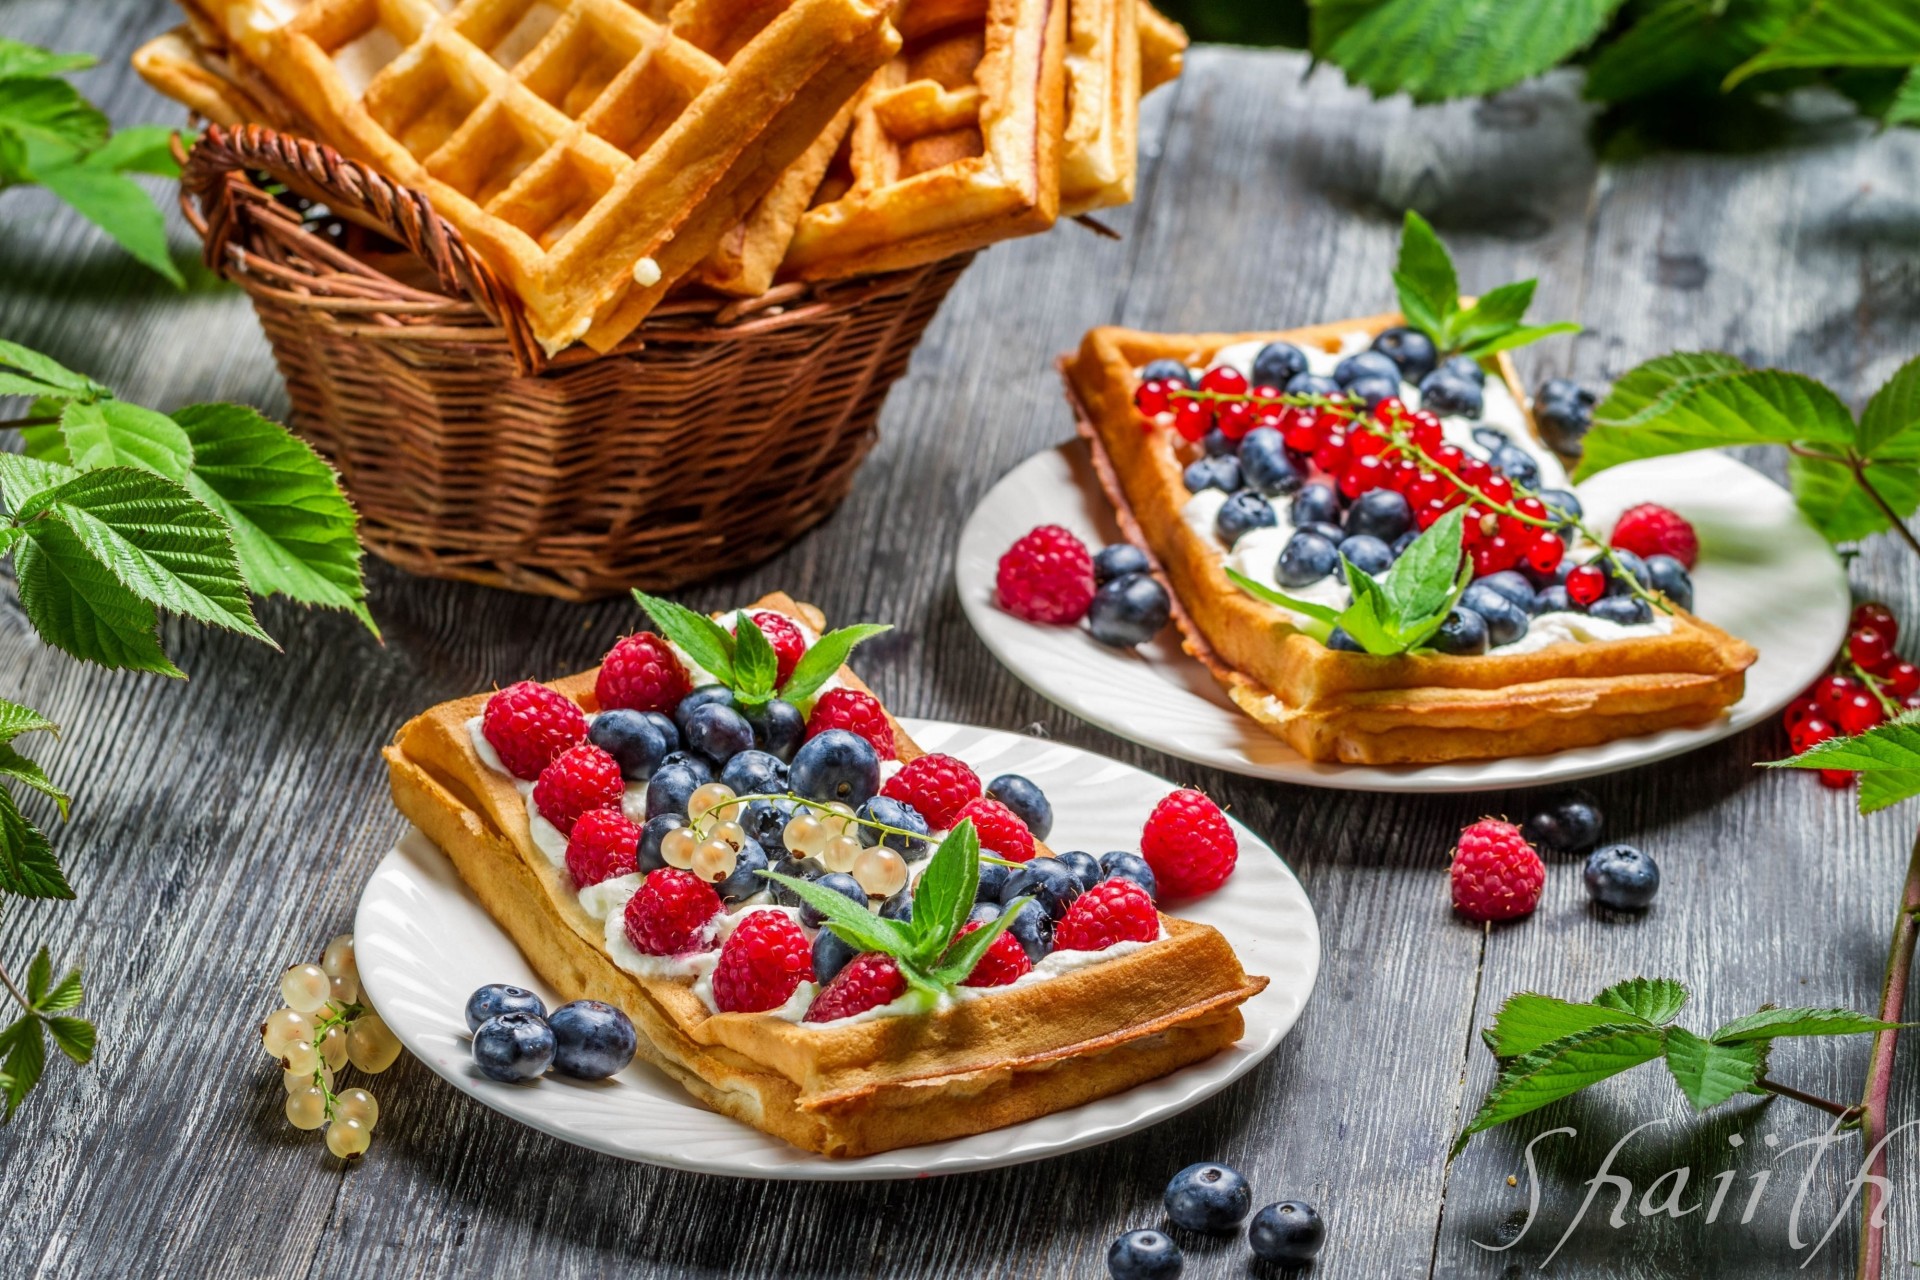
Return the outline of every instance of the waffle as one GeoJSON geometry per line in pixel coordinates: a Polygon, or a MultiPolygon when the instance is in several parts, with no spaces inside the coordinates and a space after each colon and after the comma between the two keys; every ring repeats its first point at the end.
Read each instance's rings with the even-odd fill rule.
{"type": "Polygon", "coordinates": [[[1068,0],[1065,66],[1065,113],[1061,151],[1060,212],[1072,216],[1131,201],[1134,191],[1142,63],[1138,26],[1139,0],[1068,0]]]}
{"type": "Polygon", "coordinates": [[[1145,94],[1177,78],[1183,71],[1184,54],[1189,42],[1186,32],[1180,25],[1159,12],[1146,0],[1139,0],[1137,22],[1141,66],[1140,75],[1140,93],[1145,94]]]}
{"type": "Polygon", "coordinates": [[[1059,211],[1061,134],[1065,107],[1064,68],[1066,5],[1050,0],[909,0],[899,18],[904,47],[855,100],[852,130],[794,237],[782,271],[800,279],[829,279],[916,266],[1051,226],[1059,211]]]}
{"type": "Polygon", "coordinates": [[[196,17],[272,83],[324,141],[425,194],[519,293],[535,335],[550,353],[579,339],[604,352],[633,330],[674,281],[696,268],[833,122],[855,93],[900,47],[884,9],[860,0],[794,0],[770,18],[765,0],[693,0],[687,16],[711,34],[735,22],[757,33],[743,41],[705,40],[726,53],[725,61],[620,0],[466,0],[444,12],[431,0],[189,0],[196,17]]]}
{"type": "MultiPolygon", "coordinates": [[[[1159,335],[1113,328],[1095,329],[1062,365],[1081,431],[1092,446],[1095,468],[1129,538],[1148,552],[1171,590],[1184,649],[1208,668],[1241,709],[1310,760],[1387,765],[1539,754],[1713,720],[1740,698],[1755,652],[1748,644],[1677,608],[1670,634],[1554,644],[1525,654],[1381,657],[1332,650],[1293,627],[1291,614],[1245,595],[1226,577],[1217,548],[1186,525],[1181,513],[1189,497],[1181,472],[1194,451],[1169,430],[1144,431],[1132,401],[1138,367],[1163,356],[1203,366],[1222,348],[1242,342],[1280,340],[1337,351],[1342,336],[1357,330],[1373,333],[1403,320],[1389,315],[1270,334],[1159,335]]],[[[1518,404],[1526,404],[1510,362],[1502,355],[1499,370],[1518,404]]]]}
{"type": "MultiPolygon", "coordinates": [[[[608,959],[602,924],[582,910],[569,877],[533,845],[524,801],[508,779],[480,762],[465,724],[485,706],[484,694],[435,707],[405,725],[385,752],[396,806],[451,858],[465,881],[538,972],[564,999],[600,998],[626,1010],[640,1033],[640,1053],[708,1106],[803,1148],[833,1157],[851,1157],[987,1131],[1101,1098],[1210,1056],[1242,1036],[1240,1004],[1264,988],[1266,979],[1246,976],[1226,941],[1210,927],[1163,917],[1166,937],[1148,947],[1037,983],[1023,984],[925,1014],[816,1026],[790,1023],[768,1014],[712,1014],[683,980],[637,977],[608,959]]],[[[776,594],[750,607],[785,612],[820,630],[819,612],[776,594]]],[[[552,683],[592,712],[595,672],[552,683]]],[[[903,759],[921,754],[896,722],[896,742],[903,759]]],[[[865,688],[843,669],[848,685],[865,688]]]]}

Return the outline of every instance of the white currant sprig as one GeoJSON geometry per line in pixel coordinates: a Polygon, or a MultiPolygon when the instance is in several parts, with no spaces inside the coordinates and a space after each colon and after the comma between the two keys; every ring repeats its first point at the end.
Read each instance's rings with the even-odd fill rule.
{"type": "Polygon", "coordinates": [[[343,934],[329,941],[319,964],[301,963],[290,966],[279,978],[279,992],[285,1003],[268,1015],[261,1028],[262,1047],[280,1061],[287,1097],[283,1110],[294,1127],[309,1131],[324,1127],[328,1150],[350,1161],[367,1151],[380,1108],[371,1091],[357,1087],[334,1092],[335,1074],[349,1065],[369,1075],[385,1071],[397,1058],[402,1046],[365,998],[360,986],[352,936],[343,934]]]}

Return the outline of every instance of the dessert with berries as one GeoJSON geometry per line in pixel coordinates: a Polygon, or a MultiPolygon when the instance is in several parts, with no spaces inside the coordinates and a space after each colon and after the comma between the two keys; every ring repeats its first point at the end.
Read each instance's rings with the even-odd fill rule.
{"type": "MultiPolygon", "coordinates": [[[[844,662],[873,626],[827,631],[818,611],[779,595],[713,618],[641,596],[659,631],[623,638],[597,670],[544,684],[528,681],[435,707],[406,724],[386,752],[397,807],[445,851],[488,911],[565,1001],[599,1001],[631,1019],[639,1051],[709,1106],[809,1150],[845,1158],[985,1131],[1100,1098],[1210,1056],[1242,1036],[1241,1004],[1262,989],[1215,929],[1161,914],[1155,902],[1212,893],[1231,875],[1238,851],[1232,825],[1201,792],[1174,791],[1147,818],[1137,852],[1052,851],[1053,804],[1030,779],[1011,774],[985,779],[953,756],[923,752],[844,662]]],[[[533,1078],[546,1068],[536,1015],[511,1008],[533,1048],[498,1032],[502,1071],[533,1078]]]]}
{"type": "MultiPolygon", "coordinates": [[[[1650,503],[1631,508],[1605,533],[1589,525],[1559,457],[1543,442],[1505,352],[1448,358],[1425,333],[1389,315],[1270,334],[1161,335],[1113,328],[1094,329],[1062,367],[1097,472],[1127,534],[1172,593],[1172,617],[1187,651],[1207,666],[1243,710],[1312,761],[1411,764],[1535,754],[1713,720],[1740,698],[1753,648],[1690,613],[1698,537],[1682,515],[1650,503]]],[[[1092,589],[1064,582],[1074,549],[1051,542],[1047,600],[1076,601],[1092,589]]],[[[1034,595],[1018,563],[1003,562],[998,591],[1005,608],[1034,595]]],[[[1563,389],[1554,392],[1558,418],[1577,417],[1582,402],[1563,389]]]]}

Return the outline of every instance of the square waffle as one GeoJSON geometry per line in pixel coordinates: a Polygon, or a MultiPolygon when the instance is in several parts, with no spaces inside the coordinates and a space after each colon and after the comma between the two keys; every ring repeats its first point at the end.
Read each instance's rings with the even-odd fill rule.
{"type": "Polygon", "coordinates": [[[1138,20],[1141,0],[1068,0],[1065,64],[1065,112],[1061,155],[1060,212],[1068,217],[1131,201],[1134,190],[1142,61],[1138,20]]]}
{"type": "MultiPolygon", "coordinates": [[[[1164,937],[1151,945],[1046,980],[1007,988],[920,1014],[822,1024],[791,1023],[772,1014],[714,1013],[682,978],[644,977],[615,964],[606,948],[606,928],[583,908],[570,876],[534,846],[526,805],[511,779],[482,763],[466,724],[487,702],[484,694],[440,705],[409,721],[385,750],[395,805],[449,856],[468,885],[537,971],[564,999],[599,998],[627,1011],[640,1035],[639,1052],[706,1105],[805,1149],[834,1157],[851,1157],[983,1132],[1101,1098],[1207,1058],[1241,1038],[1244,1025],[1239,1006],[1266,986],[1266,978],[1246,976],[1226,939],[1210,927],[1163,916],[1164,937]]],[[[818,633],[825,624],[817,610],[776,594],[749,607],[787,613],[818,633]]],[[[592,671],[551,683],[590,712],[597,709],[592,671]]],[[[895,721],[896,748],[904,761],[922,753],[895,721]]],[[[844,668],[840,677],[853,688],[866,688],[844,668]]]]}
{"type": "MultiPolygon", "coordinates": [[[[1241,709],[1310,760],[1383,765],[1533,755],[1713,720],[1740,698],[1755,652],[1749,645],[1676,606],[1670,633],[1552,644],[1530,652],[1473,656],[1407,655],[1386,658],[1332,650],[1294,627],[1292,614],[1244,594],[1226,576],[1217,544],[1191,528],[1181,514],[1189,498],[1182,471],[1200,452],[1169,429],[1145,429],[1133,402],[1140,367],[1163,356],[1203,367],[1221,350],[1240,343],[1284,340],[1304,349],[1338,351],[1347,333],[1373,333],[1404,322],[1397,314],[1273,333],[1166,335],[1103,327],[1087,334],[1078,353],[1061,362],[1081,433],[1092,445],[1095,468],[1128,537],[1150,554],[1175,600],[1174,615],[1187,652],[1206,666],[1241,709]]],[[[1498,371],[1518,405],[1527,404],[1511,363],[1503,353],[1498,371]]]]}
{"type": "Polygon", "coordinates": [[[1186,32],[1179,24],[1162,14],[1145,0],[1138,0],[1137,26],[1140,56],[1140,92],[1144,94],[1178,77],[1183,71],[1184,54],[1189,42],[1186,32]]]}
{"type": "Polygon", "coordinates": [[[623,0],[467,0],[447,8],[428,0],[190,0],[201,18],[274,85],[325,141],[422,192],[487,258],[523,299],[534,332],[550,353],[579,339],[604,352],[633,330],[674,281],[696,267],[820,136],[860,87],[900,46],[883,8],[857,0],[795,0],[768,19],[765,0],[708,0],[689,10],[711,33],[736,21],[757,32],[740,43],[707,36],[725,62],[623,0]]]}

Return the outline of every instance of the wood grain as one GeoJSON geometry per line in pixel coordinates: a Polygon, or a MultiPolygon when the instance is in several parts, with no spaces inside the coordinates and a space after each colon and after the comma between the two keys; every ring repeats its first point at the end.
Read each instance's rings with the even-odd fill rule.
{"type": "MultiPolygon", "coordinates": [[[[1641,1186],[1675,1163],[1696,1165],[1695,1184],[1735,1162],[1745,1187],[1770,1131],[1786,1145],[1819,1131],[1811,1111],[1740,1102],[1697,1122],[1656,1066],[1474,1146],[1449,1172],[1443,1152],[1491,1072],[1473,1033],[1513,989],[1582,996],[1633,972],[1674,974],[1696,989],[1696,1029],[1766,1001],[1871,1005],[1908,836],[1900,812],[1864,821],[1810,779],[1752,770],[1785,747],[1773,729],[1594,785],[1616,837],[1640,842],[1662,861],[1667,887],[1644,919],[1590,911],[1574,864],[1553,865],[1545,906],[1531,922],[1485,934],[1450,916],[1443,873],[1451,833],[1474,816],[1524,809],[1524,795],[1372,798],[1225,777],[1112,739],[1057,712],[997,667],[962,619],[949,574],[960,523],[992,482],[1028,454],[1071,435],[1049,359],[1098,322],[1170,329],[1276,327],[1380,309],[1401,207],[1417,203],[1451,240],[1468,286],[1539,274],[1541,315],[1580,317],[1587,333],[1521,353],[1523,371],[1604,381],[1656,352],[1712,347],[1814,373],[1856,404],[1910,352],[1920,307],[1920,141],[1823,124],[1810,145],[1733,159],[1678,154],[1612,167],[1592,160],[1575,84],[1557,78],[1485,104],[1422,110],[1369,100],[1295,57],[1204,48],[1146,111],[1140,203],[1104,216],[1125,238],[1111,243],[1071,226],[985,253],[954,294],[887,408],[881,442],[843,509],[794,548],[686,598],[710,607],[789,587],[843,619],[890,619],[900,628],[864,651],[863,672],[897,711],[1042,732],[1206,787],[1269,838],[1300,873],[1320,913],[1327,953],[1319,989],[1297,1030],[1260,1072],[1197,1110],[1119,1143],[1032,1167],[911,1184],[833,1187],[707,1180],[591,1156],[504,1121],[406,1061],[377,1083],[383,1115],[372,1158],[346,1171],[280,1118],[281,1089],[252,1040],[278,968],[349,924],[360,884],[397,833],[375,748],[407,714],[487,684],[581,668],[638,621],[629,606],[568,606],[372,570],[381,646],[343,619],[269,604],[263,618],[286,652],[173,626],[166,641],[193,679],[178,683],[87,670],[37,644],[8,593],[0,610],[0,687],[69,726],[39,754],[75,791],[74,820],[56,833],[80,900],[18,907],[0,919],[0,953],[17,961],[40,939],[87,966],[102,1052],[84,1072],[61,1066],[0,1141],[0,1274],[11,1276],[468,1276],[1096,1277],[1114,1233],[1159,1222],[1158,1189],[1184,1163],[1223,1158],[1249,1173],[1261,1201],[1299,1195],[1320,1205],[1334,1237],[1315,1275],[1331,1280],[1520,1276],[1546,1259],[1605,1151],[1634,1125],[1668,1116],[1620,1162],[1641,1186]],[[1539,1224],[1510,1252],[1488,1252],[1523,1220],[1525,1141],[1563,1123],[1582,1137],[1540,1147],[1550,1183],[1539,1224]]],[[[285,398],[245,300],[204,278],[179,297],[37,192],[0,195],[0,330],[160,407],[223,396],[282,411],[285,398]]],[[[1567,1277],[1839,1275],[1853,1245],[1850,1221],[1806,1273],[1786,1241],[1785,1194],[1747,1225],[1592,1214],[1551,1265],[1567,1277]]],[[[102,56],[80,84],[119,121],[179,119],[123,69],[132,46],[177,19],[162,0],[8,0],[7,34],[102,56]]],[[[1785,1047],[1781,1078],[1839,1096],[1857,1088],[1866,1045],[1785,1047]]],[[[1859,589],[1920,617],[1920,574],[1896,547],[1874,544],[1854,569],[1859,589]]],[[[1896,1142],[1893,1259],[1920,1256],[1913,1152],[1896,1142]]],[[[1188,1277],[1258,1275],[1232,1240],[1189,1242],[1188,1277]]],[[[1817,1238],[1845,1176],[1830,1167],[1812,1190],[1802,1229],[1817,1238]]],[[[1914,1070],[1903,1060],[1895,1108],[1920,1115],[1914,1070]]]]}

